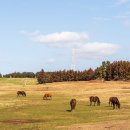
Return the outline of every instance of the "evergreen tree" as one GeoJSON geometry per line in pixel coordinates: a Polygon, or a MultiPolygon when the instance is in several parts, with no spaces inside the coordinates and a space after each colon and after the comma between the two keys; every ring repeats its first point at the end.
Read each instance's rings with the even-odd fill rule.
{"type": "Polygon", "coordinates": [[[37,80],[39,84],[42,84],[47,82],[45,75],[45,73],[43,69],[41,71],[37,73],[37,80]]]}

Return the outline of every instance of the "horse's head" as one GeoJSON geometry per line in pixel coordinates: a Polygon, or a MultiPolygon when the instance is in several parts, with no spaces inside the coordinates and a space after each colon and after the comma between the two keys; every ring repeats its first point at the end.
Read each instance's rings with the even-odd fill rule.
{"type": "Polygon", "coordinates": [[[25,98],[26,97],[26,93],[24,93],[25,98]]]}

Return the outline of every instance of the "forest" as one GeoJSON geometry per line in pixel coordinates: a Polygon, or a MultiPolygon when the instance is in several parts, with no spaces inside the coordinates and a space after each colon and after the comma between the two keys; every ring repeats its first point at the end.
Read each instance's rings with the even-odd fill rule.
{"type": "Polygon", "coordinates": [[[129,80],[130,78],[130,62],[126,61],[116,61],[112,63],[111,63],[108,61],[103,61],[101,66],[96,68],[95,70],[94,70],[90,68],[88,70],[80,71],[67,70],[51,72],[44,72],[43,68],[39,73],[38,71],[36,75],[38,82],[38,83],[42,84],[43,83],[60,82],[67,81],[87,81],[91,80],[100,79],[108,81],[113,80],[129,80]]]}
{"type": "MultiPolygon", "coordinates": [[[[48,83],[56,82],[73,81],[86,81],[100,79],[108,81],[113,80],[130,80],[130,62],[128,61],[115,61],[111,63],[109,62],[111,61],[103,61],[101,65],[95,69],[90,68],[83,71],[66,70],[62,70],[51,72],[45,72],[44,69],[40,69],[42,70],[36,73],[30,72],[22,72],[24,73],[16,72],[4,75],[3,76],[3,77],[10,78],[37,78],[37,80],[39,84],[48,83]]],[[[1,76],[2,78],[2,75],[1,76]]]]}

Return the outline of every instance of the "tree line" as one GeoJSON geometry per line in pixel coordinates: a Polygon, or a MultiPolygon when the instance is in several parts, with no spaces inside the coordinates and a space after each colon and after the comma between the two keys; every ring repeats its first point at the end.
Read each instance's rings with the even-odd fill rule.
{"type": "Polygon", "coordinates": [[[43,68],[40,72],[39,71],[36,75],[39,84],[46,83],[58,82],[69,81],[85,81],[94,79],[94,72],[91,68],[89,69],[84,71],[80,71],[66,70],[68,71],[64,70],[62,71],[48,72],[44,72],[43,68]]]}
{"type": "Polygon", "coordinates": [[[23,72],[21,73],[19,72],[16,72],[12,73],[3,75],[3,77],[8,78],[35,78],[35,73],[31,72],[23,72]]]}
{"type": "MultiPolygon", "coordinates": [[[[16,72],[12,73],[4,75],[3,74],[3,77],[10,78],[34,78],[36,77],[39,84],[46,83],[58,82],[71,81],[86,81],[98,79],[102,79],[107,81],[114,80],[130,80],[130,62],[128,61],[115,61],[111,63],[109,62],[111,61],[103,61],[101,65],[95,69],[90,68],[86,70],[82,71],[66,70],[50,72],[45,72],[42,68],[42,70],[36,73],[30,72],[22,72],[24,73],[16,72]]],[[[2,75],[0,75],[1,76],[2,78],[2,75]]]]}
{"type": "Polygon", "coordinates": [[[91,68],[87,70],[81,71],[67,70],[51,72],[44,72],[43,68],[40,72],[37,72],[36,76],[39,84],[46,83],[58,82],[69,81],[86,81],[98,79],[102,79],[107,81],[114,80],[130,80],[130,62],[128,61],[115,61],[112,63],[111,63],[108,61],[103,61],[101,66],[96,68],[95,70],[91,69],[91,68]]]}

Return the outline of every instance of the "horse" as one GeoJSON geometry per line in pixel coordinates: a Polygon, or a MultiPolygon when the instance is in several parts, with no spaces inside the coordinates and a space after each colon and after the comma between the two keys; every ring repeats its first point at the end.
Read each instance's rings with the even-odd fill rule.
{"type": "Polygon", "coordinates": [[[120,109],[120,103],[117,97],[110,97],[109,100],[109,105],[113,106],[113,109],[117,108],[120,109]]]}
{"type": "Polygon", "coordinates": [[[43,97],[43,100],[47,100],[48,99],[52,100],[52,94],[50,93],[45,93],[43,97]]]}
{"type": "Polygon", "coordinates": [[[22,96],[26,97],[26,95],[25,91],[17,91],[17,97],[21,95],[22,96]]]}
{"type": "Polygon", "coordinates": [[[91,96],[89,97],[90,101],[90,107],[92,104],[93,101],[94,103],[94,107],[96,103],[99,107],[100,105],[100,101],[99,97],[95,96],[91,96]]]}
{"type": "Polygon", "coordinates": [[[70,111],[74,110],[76,106],[76,99],[71,99],[70,103],[71,109],[70,111]]]}

